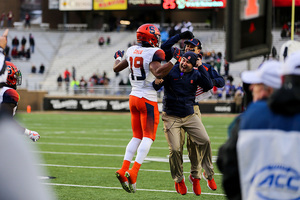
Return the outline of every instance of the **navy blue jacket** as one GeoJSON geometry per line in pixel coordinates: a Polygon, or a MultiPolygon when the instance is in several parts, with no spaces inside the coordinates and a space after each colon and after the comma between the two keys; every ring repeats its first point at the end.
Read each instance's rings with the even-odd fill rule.
{"type": "Polygon", "coordinates": [[[164,86],[163,109],[168,115],[173,115],[179,117],[185,117],[194,113],[193,105],[195,104],[195,97],[198,84],[206,91],[210,90],[213,86],[212,81],[209,76],[208,72],[202,67],[197,68],[193,68],[191,72],[182,74],[181,76],[181,72],[179,68],[179,64],[176,64],[171,70],[168,75],[163,78],[163,84],[157,85],[153,81],[153,87],[157,90],[164,86]]]}
{"type": "Polygon", "coordinates": [[[219,88],[220,88],[224,87],[225,83],[225,82],[224,78],[220,75],[218,73],[212,66],[206,63],[202,63],[202,65],[206,68],[209,75],[212,80],[213,84],[213,86],[215,86],[219,88]]]}
{"type": "Polygon", "coordinates": [[[180,38],[179,34],[177,34],[175,35],[170,38],[165,42],[162,44],[160,48],[165,52],[165,60],[167,61],[171,60],[171,59],[173,56],[172,50],[172,46],[178,42],[181,38],[180,38]]]}

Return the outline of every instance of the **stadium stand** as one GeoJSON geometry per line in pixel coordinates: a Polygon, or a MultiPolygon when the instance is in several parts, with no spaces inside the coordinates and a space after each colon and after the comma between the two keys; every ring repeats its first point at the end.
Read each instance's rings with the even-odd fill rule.
{"type": "MultiPolygon", "coordinates": [[[[57,95],[57,84],[56,80],[59,74],[63,74],[67,67],[70,72],[73,65],[76,69],[76,79],[79,80],[83,76],[87,81],[95,72],[102,75],[105,71],[109,79],[114,79],[115,75],[112,69],[114,61],[113,56],[116,50],[126,50],[129,43],[133,43],[136,39],[135,32],[122,31],[122,32],[86,31],[66,31],[66,32],[50,30],[46,31],[42,29],[34,30],[26,30],[12,29],[9,34],[8,41],[10,47],[12,38],[16,36],[20,39],[25,36],[27,41],[29,33],[32,33],[35,39],[35,51],[29,60],[23,59],[13,59],[12,61],[21,69],[23,76],[23,84],[20,88],[26,88],[29,90],[44,90],[57,95]],[[33,64],[38,69],[42,62],[46,68],[44,74],[31,74],[31,68],[33,64]],[[98,44],[98,40],[101,35],[105,39],[109,36],[111,40],[109,45],[104,45],[100,47],[98,44]]],[[[199,31],[194,31],[194,35],[201,40],[203,47],[203,51],[210,51],[221,52],[224,56],[225,48],[225,32],[222,30],[203,30],[199,31]]],[[[230,63],[230,69],[229,73],[234,77],[234,84],[237,85],[241,83],[240,77],[240,73],[245,70],[257,68],[263,60],[262,56],[239,62],[230,63]]],[[[273,30],[273,46],[279,51],[282,44],[288,40],[280,38],[280,30],[273,30]]],[[[122,79],[127,79],[128,72],[126,69],[121,75],[122,79]]],[[[295,34],[295,40],[300,40],[299,36],[295,34]]],[[[223,63],[221,69],[221,74],[224,74],[223,63]]],[[[29,47],[28,41],[27,42],[26,48],[29,47]]]]}

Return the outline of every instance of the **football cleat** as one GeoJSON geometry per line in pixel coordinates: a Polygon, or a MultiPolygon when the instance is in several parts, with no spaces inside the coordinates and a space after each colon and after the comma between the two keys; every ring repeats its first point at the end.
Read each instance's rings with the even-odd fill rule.
{"type": "Polygon", "coordinates": [[[125,172],[121,170],[117,170],[115,174],[122,186],[122,187],[126,192],[131,193],[131,190],[130,190],[128,181],[126,177],[125,176],[125,172]]]}
{"type": "Polygon", "coordinates": [[[205,173],[203,171],[202,176],[204,179],[205,181],[206,179],[208,188],[214,191],[217,189],[217,186],[213,177],[211,180],[209,180],[205,177],[205,173]]]}
{"type": "Polygon", "coordinates": [[[180,194],[179,189],[179,185],[176,181],[175,184],[175,188],[176,192],[180,194]]]}
{"type": "Polygon", "coordinates": [[[201,195],[201,192],[200,179],[193,178],[190,174],[189,177],[189,179],[190,183],[194,186],[192,187],[193,189],[194,194],[198,196],[201,195]]]}
{"type": "Polygon", "coordinates": [[[185,178],[183,178],[181,182],[178,183],[178,188],[179,192],[181,195],[185,195],[186,194],[188,190],[185,184],[185,178]]]}
{"type": "Polygon", "coordinates": [[[128,170],[125,174],[126,178],[127,177],[129,184],[129,188],[132,193],[135,193],[136,191],[136,186],[137,174],[132,171],[133,170],[128,170]]]}

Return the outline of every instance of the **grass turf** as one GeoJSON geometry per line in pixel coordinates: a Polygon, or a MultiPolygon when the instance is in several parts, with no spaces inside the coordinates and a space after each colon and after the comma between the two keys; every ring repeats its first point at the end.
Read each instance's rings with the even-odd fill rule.
{"type": "MultiPolygon", "coordinates": [[[[221,186],[221,175],[217,167],[214,162],[215,174],[215,179],[218,186],[217,191],[212,191],[207,188],[205,180],[200,181],[202,192],[200,197],[195,196],[192,192],[192,186],[188,180],[190,165],[188,161],[187,152],[185,148],[184,155],[184,169],[188,190],[188,194],[183,196],[176,193],[174,187],[174,183],[170,175],[168,159],[168,146],[163,131],[163,123],[160,121],[155,142],[154,142],[148,155],[141,168],[137,181],[137,192],[133,194],[124,191],[114,174],[121,167],[126,146],[132,136],[130,120],[130,114],[126,113],[120,113],[116,114],[108,113],[46,113],[18,113],[17,120],[27,128],[36,131],[41,135],[41,139],[34,144],[37,148],[37,152],[43,159],[40,164],[46,169],[46,173],[41,176],[53,176],[57,178],[46,182],[50,184],[59,200],[80,200],[87,199],[91,200],[106,199],[128,199],[132,200],[139,199],[192,199],[201,198],[207,200],[221,200],[226,199],[221,186]]],[[[225,115],[213,116],[215,115],[203,115],[202,119],[211,140],[213,156],[215,161],[218,149],[227,139],[227,130],[228,126],[234,117],[225,115]]]]}

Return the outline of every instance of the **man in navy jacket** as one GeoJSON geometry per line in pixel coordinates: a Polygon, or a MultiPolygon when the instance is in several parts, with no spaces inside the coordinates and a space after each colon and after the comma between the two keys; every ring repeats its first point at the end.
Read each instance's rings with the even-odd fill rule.
{"type": "MultiPolygon", "coordinates": [[[[187,31],[180,34],[174,36],[161,45],[161,48],[165,51],[166,55],[166,60],[171,59],[173,55],[173,51],[177,48],[172,46],[177,43],[180,39],[185,38],[189,39],[184,42],[185,46],[184,48],[184,52],[192,52],[197,53],[198,57],[196,65],[198,67],[204,67],[208,73],[213,83],[213,86],[220,88],[224,87],[225,83],[224,78],[220,75],[218,73],[211,65],[202,62],[202,57],[201,53],[202,48],[202,44],[200,40],[195,38],[191,32],[187,31]]],[[[193,185],[193,190],[196,195],[201,195],[200,179],[201,179],[202,168],[201,164],[203,159],[200,152],[198,152],[197,148],[190,138],[189,133],[187,136],[187,148],[189,156],[191,163],[191,168],[189,178],[190,181],[193,185]]],[[[211,91],[204,91],[203,88],[198,86],[196,93],[195,99],[194,110],[195,114],[200,118],[201,122],[200,127],[201,131],[207,134],[206,130],[202,122],[201,117],[201,113],[199,107],[198,102],[211,96],[211,91]]],[[[183,148],[185,141],[185,132],[182,128],[182,134],[181,138],[182,148],[183,148]]],[[[208,181],[208,185],[209,189],[213,190],[217,189],[216,185],[208,181]]],[[[203,172],[202,177],[206,180],[208,180],[206,174],[203,172]]]]}
{"type": "Polygon", "coordinates": [[[214,182],[213,176],[214,174],[212,162],[212,156],[210,142],[209,138],[206,132],[201,131],[200,127],[201,121],[199,117],[194,112],[195,97],[198,85],[200,86],[206,91],[210,90],[213,86],[212,82],[207,72],[204,67],[195,68],[198,57],[194,52],[187,52],[182,57],[180,63],[175,65],[169,73],[169,74],[162,79],[156,79],[153,83],[153,87],[157,90],[164,85],[163,110],[162,118],[164,125],[164,132],[169,145],[169,149],[170,153],[169,160],[172,178],[175,182],[175,188],[177,192],[183,195],[187,194],[187,188],[184,181],[183,168],[182,149],[183,149],[181,129],[183,128],[190,136],[191,140],[196,144],[198,151],[202,153],[203,157],[202,164],[209,181],[214,182]]]}

